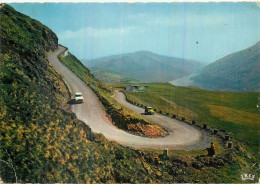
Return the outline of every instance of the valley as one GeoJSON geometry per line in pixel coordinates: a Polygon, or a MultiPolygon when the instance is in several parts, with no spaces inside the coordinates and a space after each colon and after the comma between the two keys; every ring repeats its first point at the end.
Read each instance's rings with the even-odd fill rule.
{"type": "Polygon", "coordinates": [[[145,51],[136,52],[127,54],[116,55],[105,57],[92,60],[82,60],[83,64],[88,67],[97,67],[115,72],[126,77],[139,81],[144,82],[160,82],[172,80],[180,78],[191,74],[201,69],[204,65],[203,63],[196,61],[179,58],[159,55],[151,52],[145,51]]]}

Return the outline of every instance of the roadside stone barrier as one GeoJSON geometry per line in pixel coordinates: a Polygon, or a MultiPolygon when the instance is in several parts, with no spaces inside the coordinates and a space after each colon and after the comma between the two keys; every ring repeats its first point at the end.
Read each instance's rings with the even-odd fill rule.
{"type": "Polygon", "coordinates": [[[230,136],[231,135],[227,134],[226,133],[225,138],[226,141],[230,140],[230,136]]]}
{"type": "Polygon", "coordinates": [[[232,148],[233,147],[233,143],[231,142],[228,143],[228,148],[232,148]]]}

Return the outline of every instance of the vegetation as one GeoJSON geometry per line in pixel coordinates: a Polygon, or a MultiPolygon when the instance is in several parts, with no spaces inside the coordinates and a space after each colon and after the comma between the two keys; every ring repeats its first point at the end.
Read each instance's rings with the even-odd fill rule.
{"type": "Polygon", "coordinates": [[[130,83],[138,82],[137,80],[126,77],[124,75],[114,72],[110,70],[105,69],[97,67],[89,67],[89,68],[91,72],[95,77],[96,78],[108,84],[117,83],[126,83],[132,82],[130,83]]]}
{"type": "Polygon", "coordinates": [[[167,133],[165,130],[152,122],[133,112],[119,105],[112,97],[112,89],[108,86],[96,78],[90,73],[89,69],[84,66],[77,58],[70,53],[66,56],[64,58],[62,52],[59,57],[60,61],[61,61],[72,71],[90,87],[95,93],[104,106],[106,111],[110,116],[111,119],[115,126],[128,132],[137,135],[151,137],[160,137],[166,135],[167,133]]]}
{"type": "MultiPolygon", "coordinates": [[[[259,158],[259,141],[260,135],[259,131],[260,127],[259,121],[260,117],[258,108],[257,107],[259,94],[254,92],[215,92],[199,89],[197,88],[181,87],[174,86],[168,83],[145,83],[146,89],[144,93],[136,93],[126,91],[127,98],[132,102],[148,106],[152,106],[163,113],[169,113],[170,116],[175,115],[179,118],[183,117],[190,122],[194,120],[201,125],[205,123],[211,127],[230,132],[232,137],[243,143],[248,150],[257,158],[259,158]]],[[[123,88],[128,84],[116,84],[112,86],[121,89],[123,88]]]]}

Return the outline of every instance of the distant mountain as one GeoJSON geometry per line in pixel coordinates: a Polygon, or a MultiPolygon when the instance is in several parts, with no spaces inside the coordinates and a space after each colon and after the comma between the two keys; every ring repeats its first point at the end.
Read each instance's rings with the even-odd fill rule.
{"type": "Polygon", "coordinates": [[[258,42],[251,47],[246,49],[229,55],[215,62],[210,64],[203,69],[198,75],[191,78],[193,85],[203,88],[213,90],[223,90],[246,91],[260,91],[260,42],[258,42]]]}
{"type": "Polygon", "coordinates": [[[89,67],[89,69],[94,76],[100,80],[104,82],[109,84],[118,83],[125,83],[134,82],[138,82],[137,80],[126,77],[124,75],[120,74],[117,73],[110,70],[96,67],[89,67]]]}
{"type": "Polygon", "coordinates": [[[89,67],[96,67],[104,69],[110,70],[126,77],[138,80],[142,82],[159,82],[168,81],[183,77],[189,75],[194,72],[200,70],[204,65],[197,61],[189,60],[178,58],[158,55],[151,52],[143,51],[136,52],[127,54],[117,55],[90,60],[83,60],[84,64],[89,67]]]}

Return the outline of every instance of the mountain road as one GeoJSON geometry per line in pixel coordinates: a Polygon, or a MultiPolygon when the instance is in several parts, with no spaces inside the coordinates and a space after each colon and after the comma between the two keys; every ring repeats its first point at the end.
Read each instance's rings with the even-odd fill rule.
{"type": "MultiPolygon", "coordinates": [[[[180,150],[203,149],[209,146],[209,136],[204,132],[183,122],[155,113],[155,115],[145,116],[149,119],[163,127],[170,133],[166,136],[161,138],[151,138],[138,136],[130,134],[114,126],[108,117],[102,105],[92,90],[70,70],[60,62],[57,56],[66,49],[60,46],[57,50],[48,55],[48,58],[50,62],[63,77],[66,82],[69,86],[73,94],[80,91],[83,95],[85,100],[83,104],[72,104],[71,109],[76,115],[78,119],[82,121],[90,127],[93,132],[103,134],[108,140],[117,142],[122,145],[137,148],[161,149],[180,150]]],[[[137,113],[142,114],[144,110],[127,102],[123,93],[117,92],[114,98],[117,102],[137,113]]]]}

